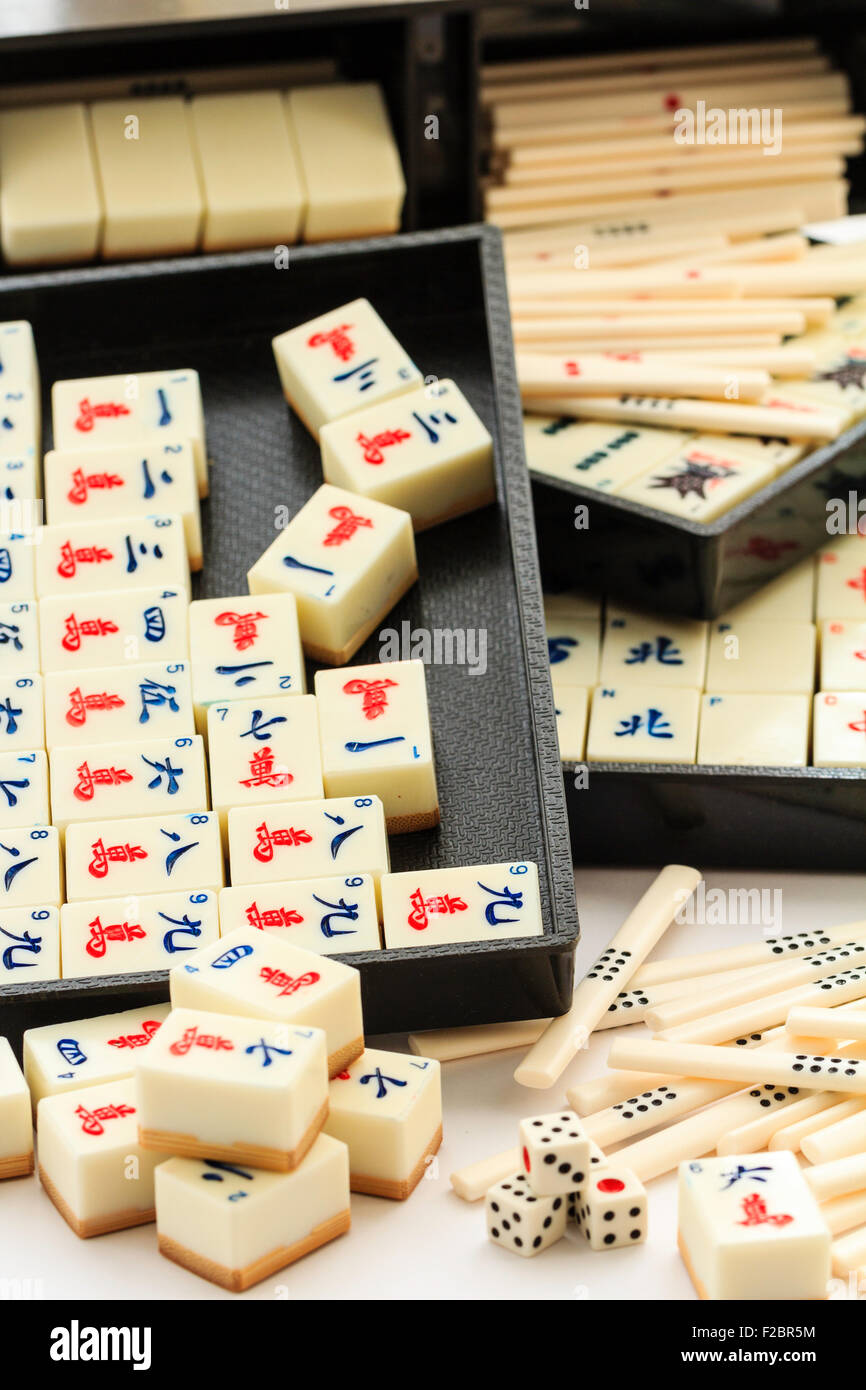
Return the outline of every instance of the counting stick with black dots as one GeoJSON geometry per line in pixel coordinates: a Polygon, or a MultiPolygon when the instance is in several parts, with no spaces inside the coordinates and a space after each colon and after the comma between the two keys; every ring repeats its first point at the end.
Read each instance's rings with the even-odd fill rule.
{"type": "Polygon", "coordinates": [[[866,966],[820,977],[815,983],[797,986],[661,1031],[658,1036],[668,1042],[713,1044],[728,1040],[733,1034],[770,1028],[785,1021],[791,1008],[797,1006],[812,1006],[826,1008],[866,998],[866,966]]]}
{"type": "Polygon", "coordinates": [[[613,1042],[607,1062],[613,1068],[645,1068],[715,1080],[739,1081],[744,1084],[757,1081],[769,1074],[781,1085],[792,1085],[810,1089],[827,1089],[850,1095],[866,1095],[866,1060],[841,1056],[777,1051],[773,1048],[742,1052],[710,1045],[670,1042],[652,1039],[646,1041],[624,1037],[613,1042]]]}
{"type": "Polygon", "coordinates": [[[766,938],[759,942],[720,949],[716,951],[669,958],[645,964],[632,978],[632,987],[638,987],[685,979],[718,971],[725,971],[768,964],[805,955],[849,941],[866,940],[866,921],[858,921],[826,929],[766,938]]]}

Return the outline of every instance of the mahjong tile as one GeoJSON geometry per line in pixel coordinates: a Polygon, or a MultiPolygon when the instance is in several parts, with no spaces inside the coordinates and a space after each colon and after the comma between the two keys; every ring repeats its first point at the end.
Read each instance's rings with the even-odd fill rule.
{"type": "Polygon", "coordinates": [[[284,396],[316,438],[322,425],[422,385],[422,376],[367,299],[358,299],[277,336],[272,343],[284,396]]]}
{"type": "Polygon", "coordinates": [[[820,366],[810,379],[786,383],[785,394],[794,402],[809,402],[841,413],[847,425],[863,418],[866,408],[866,349],[851,345],[840,344],[839,349],[832,362],[820,366]]]}
{"type": "Polygon", "coordinates": [[[0,664],[5,675],[25,673],[40,669],[40,655],[38,609],[35,600],[20,600],[12,602],[0,602],[0,664]]]}
{"type": "Polygon", "coordinates": [[[313,695],[267,696],[257,700],[243,700],[211,704],[208,709],[208,744],[212,806],[219,815],[224,835],[227,830],[227,814],[230,807],[322,798],[324,794],[322,775],[317,702],[313,695]]]}
{"type": "Polygon", "coordinates": [[[221,931],[226,935],[242,927],[254,927],[303,949],[329,955],[381,949],[375,886],[370,874],[358,874],[345,877],[336,876],[262,884],[234,886],[221,890],[219,905],[221,931]]]}
{"type": "Polygon", "coordinates": [[[170,988],[173,1007],[208,1009],[221,1014],[276,1021],[284,1025],[323,1029],[327,1035],[328,1069],[331,1077],[363,1052],[363,1028],[359,971],[329,957],[299,948],[249,925],[223,935],[221,941],[196,952],[170,972],[170,988]]]}
{"type": "Polygon", "coordinates": [[[720,615],[720,621],[732,623],[743,621],[812,622],[815,597],[815,569],[813,557],[809,556],[756,590],[720,615]]]}
{"type": "Polygon", "coordinates": [[[320,432],[324,480],[360,495],[409,511],[417,532],[496,501],[492,437],[454,381],[438,380],[323,426],[320,432]]]}
{"type": "Polygon", "coordinates": [[[818,415],[823,420],[834,420],[838,432],[846,429],[856,416],[856,409],[852,403],[837,398],[838,394],[834,387],[817,385],[802,390],[804,384],[797,380],[775,380],[762,398],[761,404],[766,407],[796,412],[800,416],[818,415]]]}
{"type": "Polygon", "coordinates": [[[17,826],[4,830],[0,847],[0,910],[7,908],[49,905],[56,906],[63,901],[63,873],[58,829],[48,826],[17,826]]]}
{"type": "Polygon", "coordinates": [[[765,485],[776,475],[773,465],[767,460],[750,459],[728,452],[723,448],[696,448],[694,444],[687,444],[681,451],[619,489],[619,496],[699,523],[712,521],[765,485]]]}
{"type": "Polygon", "coordinates": [[[188,605],[186,594],[179,590],[144,588],[125,593],[102,593],[46,597],[39,601],[39,613],[42,669],[47,672],[119,666],[151,659],[168,663],[189,662],[188,605]]]}
{"type": "Polygon", "coordinates": [[[348,1145],[351,1191],[400,1200],[408,1198],[420,1181],[442,1141],[442,1111],[440,1065],[433,1059],[367,1048],[362,1055],[335,1076],[329,1086],[329,1111],[324,1128],[326,1133],[348,1145]]]}
{"type": "Polygon", "coordinates": [[[171,515],[80,521],[41,528],[36,553],[36,584],[39,597],[62,594],[75,595],[99,591],[121,592],[137,588],[156,586],[190,592],[189,568],[182,520],[177,514],[171,515]]]}
{"type": "Polygon", "coordinates": [[[193,449],[200,497],[207,495],[208,487],[204,418],[198,374],[189,368],[57,381],[52,388],[53,439],[55,450],[68,451],[112,447],[116,445],[159,445],[167,438],[173,441],[179,438],[189,440],[193,449]]]}
{"type": "Polygon", "coordinates": [[[344,665],[419,576],[410,514],[367,498],[359,500],[354,494],[324,483],[289,522],[248,573],[248,586],[253,597],[282,592],[295,594],[302,642],[307,656],[330,665],[344,665]]]}
{"type": "Polygon", "coordinates": [[[190,654],[193,676],[193,697],[200,731],[204,733],[208,708],[216,702],[281,695],[303,695],[305,690],[305,670],[299,635],[296,603],[292,594],[271,594],[256,595],[255,602],[247,596],[201,600],[191,603],[189,611],[190,654]]]}
{"type": "Polygon", "coordinates": [[[189,952],[218,939],[220,934],[217,892],[203,890],[192,892],[174,892],[100,899],[64,904],[60,912],[60,930],[64,978],[122,974],[171,968],[189,952]]]}
{"type": "MultiPolygon", "coordinates": [[[[57,980],[61,974],[59,907],[46,898],[47,905],[0,908],[0,985],[24,983],[37,980],[57,980]]],[[[0,847],[0,860],[5,858],[0,847]]],[[[50,895],[50,882],[45,887],[50,895]]]]}
{"type": "Polygon", "coordinates": [[[568,417],[524,415],[524,442],[528,466],[532,470],[605,491],[615,491],[680,449],[691,438],[687,432],[654,428],[579,421],[568,417]]]}
{"type": "Polygon", "coordinates": [[[820,625],[820,689],[830,691],[860,690],[866,688],[866,614],[862,621],[824,620],[820,625]]]}
{"type": "Polygon", "coordinates": [[[802,442],[792,442],[784,438],[765,438],[742,435],[701,434],[690,440],[690,448],[699,451],[706,450],[714,454],[719,453],[729,458],[770,463],[776,475],[788,469],[805,454],[809,446],[802,442]]]}
{"type": "Polygon", "coordinates": [[[554,693],[554,701],[560,757],[562,761],[580,761],[584,758],[589,704],[589,691],[579,686],[558,685],[554,693]]]}
{"type": "Polygon", "coordinates": [[[202,567],[202,542],[198,486],[192,441],[178,437],[160,442],[152,441],[46,453],[44,460],[44,487],[47,522],[53,526],[99,519],[145,517],[157,512],[182,516],[190,566],[194,571],[202,567]]]}
{"type": "Polygon", "coordinates": [[[694,763],[698,727],[699,693],[697,689],[624,685],[614,688],[600,685],[594,692],[587,739],[587,759],[591,761],[616,762],[694,763]]]}
{"type": "Polygon", "coordinates": [[[207,780],[203,740],[195,736],[174,739],[165,738],[118,744],[54,746],[50,752],[52,822],[63,832],[70,823],[97,819],[120,818],[204,810],[208,807],[207,780]]]}
{"type": "Polygon", "coordinates": [[[24,675],[0,676],[0,752],[26,751],[45,747],[44,700],[44,679],[37,671],[24,675]]]}
{"type": "Polygon", "coordinates": [[[210,1158],[277,1171],[290,1171],[298,1166],[320,1131],[327,1112],[328,1081],[325,1032],[317,1027],[175,1006],[147,1051],[139,1056],[135,1075],[139,1141],[146,1149],[156,1149],[186,1157],[210,1158]]]}
{"type": "Polygon", "coordinates": [[[574,591],[565,591],[556,593],[544,593],[543,598],[545,619],[556,619],[560,617],[593,618],[600,620],[602,615],[602,601],[599,597],[574,591]]]}
{"type": "Polygon", "coordinates": [[[218,819],[214,813],[190,813],[70,824],[66,833],[66,876],[68,901],[90,900],[97,896],[111,897],[157,893],[173,889],[200,890],[221,888],[224,882],[222,852],[218,819]]]}
{"type": "Polygon", "coordinates": [[[707,625],[704,621],[653,616],[617,607],[609,609],[602,646],[599,681],[606,685],[628,684],[698,688],[702,687],[706,657],[707,625]]]}
{"type": "Polygon", "coordinates": [[[125,1011],[27,1029],[23,1036],[23,1065],[34,1108],[42,1097],[96,1085],[116,1078],[133,1075],[136,1060],[142,1049],[147,1047],[170,1011],[170,1004],[156,1003],[125,1011]]]}
{"type": "Polygon", "coordinates": [[[50,824],[49,783],[47,754],[41,749],[22,752],[0,750],[0,830],[26,825],[36,826],[50,824]]]}
{"type": "MultiPolygon", "coordinates": [[[[0,516],[5,514],[14,517],[16,506],[41,498],[42,490],[38,457],[31,453],[9,455],[4,452],[0,459],[0,516]]],[[[29,510],[35,519],[35,509],[22,507],[22,512],[29,510]]],[[[18,526],[21,522],[16,519],[11,523],[18,526]]]]}
{"type": "Polygon", "coordinates": [[[808,765],[809,757],[811,700],[808,694],[708,694],[703,695],[696,761],[700,764],[795,767],[808,765]]]}
{"type": "Polygon", "coordinates": [[[815,615],[817,620],[832,618],[855,619],[866,618],[866,535],[852,534],[838,539],[826,548],[818,552],[817,558],[815,615]]]}
{"type": "Polygon", "coordinates": [[[364,796],[300,802],[275,803],[264,808],[254,806],[231,808],[228,815],[228,837],[232,880],[233,884],[269,882],[322,876],[336,869],[347,874],[370,872],[377,883],[389,866],[388,848],[382,803],[377,796],[364,796]]]}
{"type": "Polygon", "coordinates": [[[329,797],[373,794],[381,798],[389,835],[432,828],[439,823],[439,805],[427,695],[424,663],[418,659],[316,672],[315,689],[318,705],[325,795],[329,797]]]}
{"type": "MultiPolygon", "coordinates": [[[[42,538],[42,527],[28,532],[0,532],[0,601],[7,601],[36,598],[35,555],[42,538]]],[[[0,519],[5,515],[0,507],[0,519]]]]}
{"type": "Polygon", "coordinates": [[[706,688],[715,693],[735,692],[746,693],[810,693],[814,690],[816,643],[816,629],[812,623],[753,621],[731,623],[726,621],[715,623],[711,629],[706,674],[706,688]]]}
{"type": "Polygon", "coordinates": [[[9,383],[8,388],[0,388],[0,427],[3,431],[2,438],[4,455],[33,459],[40,449],[40,402],[37,395],[30,386],[9,383]]]}
{"type": "Polygon", "coordinates": [[[66,745],[80,747],[99,743],[118,744],[158,737],[188,737],[195,733],[189,666],[185,663],[161,663],[153,662],[104,669],[60,670],[45,675],[45,734],[47,748],[66,745]]]}
{"type": "Polygon", "coordinates": [[[158,1245],[161,1254],[195,1274],[233,1292],[241,1292],[350,1230],[348,1153],[345,1145],[321,1133],[300,1165],[290,1173],[278,1173],[211,1159],[174,1158],[158,1166],[155,1177],[158,1245]]]}
{"type": "Polygon", "coordinates": [[[826,1298],[831,1269],[831,1232],[793,1153],[784,1151],[741,1156],[708,1157],[679,1164],[678,1239],[679,1249],[700,1298],[714,1300],[793,1300],[826,1298]]]}
{"type": "Polygon", "coordinates": [[[82,1239],[147,1223],[155,1220],[154,1169],[171,1155],[144,1150],[137,1141],[138,1115],[134,1080],[127,1076],[78,1091],[42,1098],[38,1108],[39,1151],[39,1178],[41,1185],[70,1227],[82,1239]]]}
{"type": "Polygon", "coordinates": [[[16,385],[26,386],[38,395],[39,389],[39,372],[31,323],[25,320],[0,322],[0,370],[4,382],[16,385]]]}
{"type": "Polygon", "coordinates": [[[866,690],[859,691],[820,692],[814,696],[813,721],[813,765],[818,766],[866,766],[866,690]]]}
{"type": "Polygon", "coordinates": [[[7,1039],[0,1036],[0,1180],[30,1175],[33,1171],[33,1127],[30,1096],[25,1079],[7,1039]]]}
{"type": "Polygon", "coordinates": [[[542,935],[544,930],[540,901],[537,866],[528,860],[440,869],[425,869],[385,875],[382,880],[382,908],[386,949],[428,947],[466,941],[490,941],[542,935]]]}
{"type": "Polygon", "coordinates": [[[551,617],[545,616],[549,664],[553,685],[592,687],[598,679],[601,639],[600,622],[592,618],[577,618],[559,613],[551,617]]]}

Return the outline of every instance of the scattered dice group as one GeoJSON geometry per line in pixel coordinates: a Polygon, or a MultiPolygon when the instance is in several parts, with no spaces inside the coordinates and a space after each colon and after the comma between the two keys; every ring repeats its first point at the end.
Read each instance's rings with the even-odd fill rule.
{"type": "Polygon", "coordinates": [[[569,1220],[574,1222],[594,1251],[643,1243],[647,1233],[647,1199],[645,1189],[632,1172],[606,1157],[586,1133],[574,1111],[565,1110],[522,1120],[518,1131],[523,1169],[494,1184],[486,1194],[487,1231],[492,1242],[527,1258],[548,1248],[564,1237],[569,1220]]]}

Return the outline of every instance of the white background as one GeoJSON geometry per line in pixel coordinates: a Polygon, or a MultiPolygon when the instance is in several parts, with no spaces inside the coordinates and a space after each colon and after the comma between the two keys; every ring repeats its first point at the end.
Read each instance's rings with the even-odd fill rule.
{"type": "MultiPolygon", "coordinates": [[[[404,1203],[353,1195],[352,1232],[242,1295],[230,1295],[159,1256],[153,1225],[82,1241],[66,1226],[34,1178],[0,1182],[0,1298],[11,1293],[10,1279],[27,1281],[47,1299],[87,1299],[215,1299],[568,1300],[685,1300],[695,1297],[676,1250],[675,1181],[668,1176],[650,1184],[649,1241],[638,1248],[589,1252],[573,1227],[563,1241],[535,1258],[522,1259],[492,1245],[486,1238],[483,1202],[470,1205],[456,1197],[447,1178],[451,1171],[515,1145],[518,1119],[560,1106],[565,1086],[602,1073],[608,1043],[620,1030],[598,1033],[556,1087],[547,1092],[526,1090],[512,1080],[520,1053],[510,1052],[448,1063],[443,1067],[445,1139],[433,1172],[404,1203]]],[[[746,874],[709,873],[706,888],[747,888],[781,892],[782,920],[765,924],[674,926],[654,955],[690,953],[758,939],[764,934],[812,930],[866,917],[866,876],[771,874],[757,871],[746,874]]],[[[583,934],[576,957],[580,975],[591,965],[654,876],[650,870],[599,869],[575,874],[583,934]]],[[[375,1044],[406,1051],[404,1038],[391,1038],[375,1044]]]]}

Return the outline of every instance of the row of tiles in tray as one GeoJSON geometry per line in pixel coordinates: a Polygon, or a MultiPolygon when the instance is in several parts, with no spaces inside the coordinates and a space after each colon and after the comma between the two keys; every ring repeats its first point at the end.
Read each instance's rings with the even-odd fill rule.
{"type": "Polygon", "coordinates": [[[187,101],[175,95],[6,109],[0,117],[0,242],[5,260],[14,265],[46,264],[224,250],[379,234],[398,230],[406,187],[381,88],[375,83],[335,84],[294,89],[198,95],[187,101]]]}
{"type": "Polygon", "coordinates": [[[702,693],[696,689],[642,685],[609,687],[600,685],[591,691],[574,685],[554,688],[560,755],[563,761],[684,764],[798,767],[866,767],[866,690],[809,694],[773,693],[702,693]]]}

